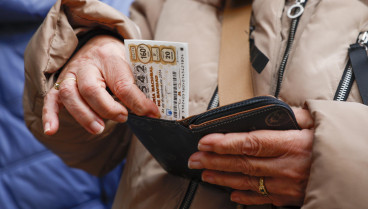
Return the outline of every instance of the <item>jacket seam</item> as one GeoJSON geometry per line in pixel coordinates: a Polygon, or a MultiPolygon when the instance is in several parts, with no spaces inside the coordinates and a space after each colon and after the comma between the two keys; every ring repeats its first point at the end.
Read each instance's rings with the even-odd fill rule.
{"type": "Polygon", "coordinates": [[[7,165],[3,166],[5,167],[0,168],[0,174],[11,172],[14,170],[18,169],[19,167],[23,167],[40,161],[43,159],[45,159],[45,156],[49,155],[47,156],[53,157],[52,152],[49,150],[43,150],[43,151],[35,153],[31,155],[23,157],[23,158],[12,162],[7,165]]]}
{"type": "MultiPolygon", "coordinates": [[[[47,64],[44,70],[43,71],[44,74],[47,70],[49,66],[51,58],[50,52],[51,50],[52,47],[53,49],[53,44],[55,40],[57,31],[57,26],[60,20],[60,12],[59,12],[57,17],[56,24],[54,26],[54,30],[53,35],[50,42],[50,46],[47,53],[48,57],[47,64]]],[[[62,4],[60,7],[60,11],[62,8],[62,4]]]]}
{"type": "Polygon", "coordinates": [[[10,184],[3,184],[5,185],[5,189],[13,201],[12,201],[14,205],[15,205],[19,208],[21,208],[20,204],[18,201],[14,201],[18,198],[15,198],[18,196],[14,194],[14,189],[13,191],[10,184]]]}
{"type": "Polygon", "coordinates": [[[71,15],[79,18],[83,20],[95,23],[98,23],[112,27],[115,25],[107,22],[97,20],[93,20],[83,17],[82,17],[77,14],[73,14],[71,15]]]}
{"type": "Polygon", "coordinates": [[[69,208],[64,208],[67,209],[81,209],[85,207],[85,206],[98,205],[95,203],[99,203],[103,204],[100,197],[99,196],[97,197],[91,198],[87,200],[76,204],[76,205],[68,207],[69,208]]]}

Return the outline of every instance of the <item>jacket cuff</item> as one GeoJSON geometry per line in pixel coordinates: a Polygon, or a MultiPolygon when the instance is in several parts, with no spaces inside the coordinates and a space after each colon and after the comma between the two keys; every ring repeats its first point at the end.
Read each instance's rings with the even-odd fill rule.
{"type": "Polygon", "coordinates": [[[124,42],[124,38],[121,35],[111,31],[102,29],[95,29],[97,30],[92,30],[88,32],[85,34],[79,36],[78,39],[78,44],[73,55],[80,49],[91,39],[97,36],[102,35],[107,35],[112,36],[124,42]]]}
{"type": "Polygon", "coordinates": [[[100,135],[92,135],[82,129],[68,113],[64,109],[59,113],[60,127],[64,129],[51,137],[43,134],[42,117],[43,98],[51,87],[52,88],[58,72],[67,62],[76,50],[77,47],[83,46],[83,40],[88,41],[91,37],[101,33],[95,31],[104,30],[103,34],[109,33],[111,35],[127,38],[139,38],[140,34],[139,30],[133,22],[127,17],[111,7],[97,0],[58,0],[48,14],[43,23],[34,35],[28,45],[25,54],[25,85],[23,103],[26,123],[28,127],[35,136],[40,141],[63,159],[70,166],[81,168],[96,175],[101,175],[112,169],[119,161],[123,159],[127,151],[130,141],[131,133],[125,124],[118,124],[112,121],[107,121],[104,133],[100,135]],[[88,31],[92,31],[90,36],[88,31]]]}
{"type": "Polygon", "coordinates": [[[367,126],[368,122],[368,107],[362,104],[346,102],[327,101],[309,100],[307,104],[312,115],[315,120],[315,133],[312,157],[312,164],[303,209],[326,208],[365,208],[368,203],[366,196],[366,191],[368,187],[368,183],[367,179],[368,173],[368,151],[368,130],[367,126]]]}
{"type": "Polygon", "coordinates": [[[43,23],[32,38],[29,43],[25,52],[25,59],[26,73],[33,77],[39,78],[35,85],[34,91],[32,90],[31,94],[37,94],[44,96],[52,86],[55,79],[52,75],[60,69],[71,57],[80,43],[77,37],[92,31],[97,31],[102,30],[114,36],[128,38],[140,38],[140,32],[137,26],[127,17],[108,5],[96,0],[80,0],[70,1],[58,0],[49,12],[43,23]]]}

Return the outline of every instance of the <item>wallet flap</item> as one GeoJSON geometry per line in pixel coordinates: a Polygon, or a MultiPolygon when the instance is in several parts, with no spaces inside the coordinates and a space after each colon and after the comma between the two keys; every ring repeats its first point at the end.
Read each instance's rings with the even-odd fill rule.
{"type": "Polygon", "coordinates": [[[172,174],[190,178],[200,176],[201,171],[188,169],[188,159],[190,155],[196,151],[198,142],[191,131],[183,126],[178,122],[152,118],[130,114],[128,122],[129,125],[140,141],[166,171],[172,174]]]}

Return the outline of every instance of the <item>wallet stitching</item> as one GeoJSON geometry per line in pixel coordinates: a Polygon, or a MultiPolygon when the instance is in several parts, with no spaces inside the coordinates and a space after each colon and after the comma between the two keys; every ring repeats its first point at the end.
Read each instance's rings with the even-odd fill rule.
{"type": "MultiPolygon", "coordinates": [[[[258,112],[247,114],[243,116],[236,118],[235,118],[231,120],[220,123],[206,127],[200,128],[196,130],[192,129],[193,133],[196,133],[204,131],[209,129],[212,128],[218,127],[218,126],[226,124],[237,121],[250,116],[258,115],[262,113],[267,111],[268,110],[280,108],[281,107],[277,106],[275,107],[271,107],[267,109],[263,110],[262,110],[258,112]]],[[[296,127],[296,128],[299,126],[296,126],[295,121],[294,121],[289,112],[287,112],[288,116],[292,119],[291,121],[295,128],[296,127]]]]}
{"type": "Polygon", "coordinates": [[[191,124],[190,126],[191,130],[193,126],[193,129],[198,128],[202,127],[200,126],[210,125],[214,123],[221,123],[221,121],[228,119],[226,118],[230,118],[234,117],[235,118],[239,116],[244,115],[248,113],[259,111],[265,108],[269,108],[270,106],[274,106],[274,104],[270,104],[268,105],[259,107],[247,110],[245,110],[240,112],[234,113],[230,115],[226,115],[218,118],[213,119],[209,121],[206,121],[202,123],[198,124],[191,124]]]}
{"type": "Polygon", "coordinates": [[[246,105],[254,104],[258,102],[262,102],[266,101],[271,100],[272,97],[263,97],[256,100],[252,100],[252,102],[247,101],[247,100],[244,102],[232,104],[228,106],[224,106],[213,109],[202,115],[201,116],[200,118],[202,118],[207,116],[211,114],[215,114],[220,112],[227,111],[227,110],[235,108],[246,105]]]}

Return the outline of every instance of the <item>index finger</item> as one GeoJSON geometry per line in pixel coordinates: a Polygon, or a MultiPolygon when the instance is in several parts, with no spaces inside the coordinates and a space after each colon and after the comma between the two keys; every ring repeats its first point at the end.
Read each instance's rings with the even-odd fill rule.
{"type": "Polygon", "coordinates": [[[160,117],[160,113],[155,103],[146,97],[144,93],[137,86],[134,81],[133,75],[130,69],[130,67],[127,61],[121,57],[119,57],[114,59],[106,60],[106,64],[104,72],[108,74],[104,76],[108,86],[111,90],[119,99],[123,104],[136,114],[141,116],[160,117]]]}
{"type": "Polygon", "coordinates": [[[299,152],[305,149],[311,149],[313,140],[313,131],[305,129],[303,130],[276,131],[268,130],[263,130],[241,133],[217,134],[211,134],[204,137],[199,141],[198,148],[201,151],[214,152],[220,154],[243,155],[262,157],[277,157],[288,153],[290,154],[299,152]]]}
{"type": "Polygon", "coordinates": [[[59,120],[58,115],[59,111],[62,106],[61,102],[59,100],[58,92],[56,89],[52,88],[47,94],[44,99],[44,104],[42,112],[42,117],[44,132],[47,135],[52,135],[56,133],[58,131],[59,127],[59,120]]]}

